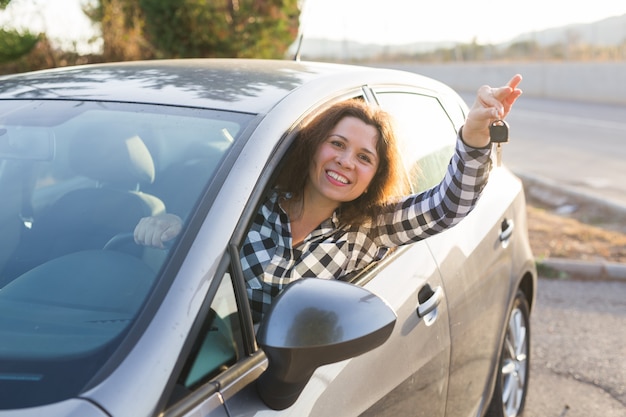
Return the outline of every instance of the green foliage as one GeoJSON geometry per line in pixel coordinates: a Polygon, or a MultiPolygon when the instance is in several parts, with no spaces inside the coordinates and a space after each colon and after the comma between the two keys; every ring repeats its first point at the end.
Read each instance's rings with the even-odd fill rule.
{"type": "Polygon", "coordinates": [[[30,33],[21,33],[15,30],[10,30],[0,29],[0,63],[4,63],[16,60],[32,51],[39,40],[41,36],[30,33]]]}
{"type": "Polygon", "coordinates": [[[103,19],[104,11],[102,1],[104,0],[100,0],[96,2],[89,2],[81,4],[81,8],[84,14],[95,24],[101,23],[103,19]]]}
{"type": "MultiPolygon", "coordinates": [[[[22,33],[13,29],[4,29],[0,28],[0,64],[15,61],[31,52],[37,44],[41,38],[41,36],[27,32],[22,33]]],[[[0,0],[0,10],[4,10],[12,0],[0,0]]]]}
{"type": "Polygon", "coordinates": [[[144,35],[157,52],[157,56],[162,58],[217,57],[274,58],[283,57],[285,51],[297,36],[299,12],[298,0],[180,0],[175,2],[168,0],[139,0],[145,18],[144,35]]]}
{"type": "Polygon", "coordinates": [[[122,61],[146,59],[154,58],[154,52],[152,47],[146,40],[143,35],[144,20],[143,13],[140,7],[139,0],[100,0],[96,2],[84,4],[83,11],[94,23],[99,25],[101,30],[103,45],[102,60],[107,61],[122,61]]]}

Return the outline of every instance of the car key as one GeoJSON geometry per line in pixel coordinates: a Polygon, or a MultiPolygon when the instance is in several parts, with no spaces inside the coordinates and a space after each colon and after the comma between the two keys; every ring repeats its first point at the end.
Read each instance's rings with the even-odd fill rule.
{"type": "Polygon", "coordinates": [[[495,120],[489,127],[490,137],[491,143],[496,143],[497,145],[496,151],[497,155],[497,166],[501,166],[502,160],[502,153],[501,144],[508,142],[508,124],[503,120],[495,120]]]}

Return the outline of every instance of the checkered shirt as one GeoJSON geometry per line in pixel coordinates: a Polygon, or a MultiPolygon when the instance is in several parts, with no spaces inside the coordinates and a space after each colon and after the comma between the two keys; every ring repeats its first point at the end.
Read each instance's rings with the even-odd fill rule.
{"type": "Polygon", "coordinates": [[[293,248],[288,216],[279,205],[280,193],[273,192],[258,211],[240,253],[250,303],[255,321],[259,321],[267,311],[273,299],[287,284],[301,278],[312,277],[327,279],[336,279],[363,268],[373,261],[379,260],[389,248],[412,243],[441,232],[457,223],[472,210],[487,181],[491,166],[490,149],[477,149],[468,146],[458,139],[456,149],[444,178],[440,184],[422,193],[408,196],[396,203],[386,206],[375,222],[357,226],[339,226],[336,214],[319,225],[302,243],[293,248]]]}

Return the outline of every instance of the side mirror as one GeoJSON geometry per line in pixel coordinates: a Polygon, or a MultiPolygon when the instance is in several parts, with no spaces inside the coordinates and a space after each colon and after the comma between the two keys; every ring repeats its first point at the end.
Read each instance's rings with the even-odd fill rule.
{"type": "Polygon", "coordinates": [[[294,403],[317,368],[323,365],[337,362],[360,355],[379,346],[389,338],[396,321],[396,315],[386,302],[366,289],[342,281],[308,278],[293,282],[274,300],[271,308],[262,322],[256,338],[268,358],[268,367],[257,381],[257,390],[262,400],[271,408],[277,410],[285,409],[294,403]]]}

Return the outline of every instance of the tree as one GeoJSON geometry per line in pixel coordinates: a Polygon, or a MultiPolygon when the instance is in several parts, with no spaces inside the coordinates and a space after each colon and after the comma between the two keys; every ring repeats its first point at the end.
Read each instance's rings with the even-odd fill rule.
{"type": "Polygon", "coordinates": [[[108,61],[125,61],[152,58],[154,54],[151,46],[146,40],[143,34],[144,20],[143,14],[138,0],[98,0],[97,2],[84,5],[83,12],[96,24],[100,25],[103,42],[103,60],[108,61]]]}
{"type": "Polygon", "coordinates": [[[174,2],[167,0],[139,0],[145,16],[146,37],[162,57],[220,57],[273,58],[283,57],[284,53],[297,36],[299,15],[298,0],[181,0],[174,2]]]}
{"type": "Polygon", "coordinates": [[[93,5],[84,7],[84,11],[95,23],[100,24],[104,43],[104,59],[108,61],[147,58],[231,57],[281,58],[297,35],[300,10],[298,0],[97,0],[93,5]]]}
{"type": "Polygon", "coordinates": [[[4,63],[16,60],[23,56],[24,56],[31,52],[40,40],[40,36],[29,33],[21,33],[16,30],[10,30],[0,29],[0,63],[4,63]]]}
{"type": "MultiPolygon", "coordinates": [[[[4,63],[16,60],[26,55],[32,51],[40,40],[41,35],[28,32],[29,31],[22,32],[12,29],[0,29],[0,63],[4,63]]],[[[12,0],[0,0],[0,10],[4,10],[10,2],[12,0]]]]}

